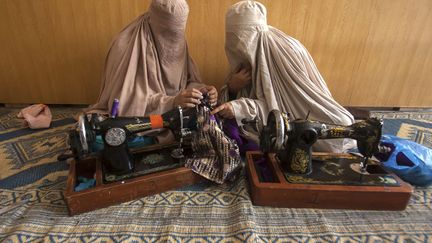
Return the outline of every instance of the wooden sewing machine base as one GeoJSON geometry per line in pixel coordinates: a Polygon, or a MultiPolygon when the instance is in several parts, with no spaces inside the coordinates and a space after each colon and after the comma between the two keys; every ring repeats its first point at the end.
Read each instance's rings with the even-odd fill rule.
{"type": "Polygon", "coordinates": [[[67,188],[65,193],[65,197],[70,216],[102,208],[143,197],[179,188],[201,182],[205,180],[204,178],[191,171],[190,169],[183,167],[176,168],[163,171],[140,176],[133,178],[115,182],[105,183],[103,178],[101,158],[97,157],[92,157],[78,162],[74,160],[70,160],[70,168],[67,183],[67,188]],[[74,191],[77,184],[77,178],[81,175],[86,175],[91,178],[95,174],[96,185],[95,187],[80,191],[74,191]]]}
{"type": "MultiPolygon", "coordinates": [[[[271,171],[273,178],[272,182],[263,182],[262,177],[258,175],[257,166],[255,166],[256,161],[262,160],[264,153],[257,151],[253,151],[246,154],[247,160],[247,170],[249,181],[252,201],[254,205],[293,208],[311,208],[334,209],[380,210],[404,210],[408,204],[413,191],[412,187],[393,174],[386,172],[396,180],[397,186],[340,185],[297,183],[292,183],[288,182],[277,161],[274,154],[270,154],[265,161],[271,171]]],[[[353,155],[344,154],[315,153],[314,155],[329,155],[337,157],[354,157],[353,155]]]]}

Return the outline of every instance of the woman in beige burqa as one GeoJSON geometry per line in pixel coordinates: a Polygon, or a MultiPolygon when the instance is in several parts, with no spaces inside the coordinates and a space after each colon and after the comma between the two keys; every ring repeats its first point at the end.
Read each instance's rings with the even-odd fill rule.
{"type": "MultiPolygon", "coordinates": [[[[257,133],[248,125],[243,125],[244,121],[258,120],[265,124],[268,113],[274,109],[289,113],[291,119],[305,118],[310,111],[308,119],[343,125],[351,125],[354,120],[352,115],[344,108],[334,100],[324,80],[307,50],[299,41],[287,35],[281,31],[267,24],[265,6],[255,1],[242,1],[230,7],[226,14],[226,40],[225,45],[226,53],[232,71],[225,86],[221,89],[220,96],[221,105],[214,109],[212,113],[216,113],[225,118],[235,118],[242,136],[259,144],[257,140],[257,133]]],[[[314,150],[339,152],[348,147],[353,146],[347,140],[323,140],[316,143],[314,150]]]]}
{"type": "Polygon", "coordinates": [[[202,83],[197,68],[189,55],[185,35],[185,30],[189,9],[187,2],[183,0],[153,0],[147,12],[135,20],[121,31],[113,42],[107,56],[100,94],[96,103],[89,108],[86,112],[109,112],[114,99],[119,99],[118,116],[147,116],[151,114],[161,114],[178,106],[187,107],[193,107],[200,102],[204,91],[208,93],[211,102],[217,102],[217,90],[212,86],[207,86],[202,83]]]}

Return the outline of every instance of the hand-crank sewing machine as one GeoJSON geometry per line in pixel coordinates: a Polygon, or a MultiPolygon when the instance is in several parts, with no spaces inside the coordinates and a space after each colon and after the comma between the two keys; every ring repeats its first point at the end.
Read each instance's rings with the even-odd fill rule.
{"type": "Polygon", "coordinates": [[[148,117],[108,117],[104,115],[94,113],[80,116],[76,130],[70,131],[70,144],[75,158],[82,159],[92,153],[92,145],[96,142],[96,138],[99,134],[103,141],[103,148],[100,152],[104,161],[104,165],[109,173],[116,175],[122,175],[130,173],[134,171],[136,162],[128,145],[129,141],[138,134],[154,130],[165,128],[170,129],[179,143],[178,146],[174,146],[170,152],[170,156],[174,159],[179,159],[183,158],[183,140],[191,136],[192,131],[197,129],[196,116],[197,114],[196,109],[189,109],[185,111],[179,107],[161,115],[151,115],[148,117]]]}
{"type": "Polygon", "coordinates": [[[412,192],[411,186],[400,179],[395,175],[387,172],[375,161],[371,160],[372,156],[378,152],[382,126],[382,120],[371,118],[353,124],[349,126],[343,126],[302,119],[289,121],[288,115],[274,109],[268,114],[267,125],[262,130],[260,138],[260,145],[262,152],[247,152],[248,172],[253,202],[257,205],[283,207],[330,208],[385,210],[403,210],[407,205],[412,192]],[[327,141],[327,139],[356,139],[359,155],[331,153],[312,153],[312,148],[318,139],[327,141]]]}
{"type": "Polygon", "coordinates": [[[72,215],[100,208],[141,197],[197,183],[204,180],[203,178],[184,167],[184,156],[192,152],[189,141],[193,132],[197,130],[200,109],[206,109],[210,107],[206,97],[198,107],[183,110],[181,106],[161,115],[151,115],[147,117],[116,117],[117,102],[113,104],[113,111],[110,115],[92,114],[85,114],[80,116],[76,128],[69,132],[69,143],[72,154],[63,155],[60,160],[72,157],[65,196],[71,216],[72,215]],[[141,146],[132,149],[129,145],[134,137],[149,136],[148,131],[153,132],[163,128],[171,130],[174,135],[176,141],[166,144],[160,144],[141,146]],[[95,181],[94,185],[81,190],[79,180],[84,177],[86,181],[95,181]],[[102,149],[94,150],[98,142],[102,141],[102,149]]]}

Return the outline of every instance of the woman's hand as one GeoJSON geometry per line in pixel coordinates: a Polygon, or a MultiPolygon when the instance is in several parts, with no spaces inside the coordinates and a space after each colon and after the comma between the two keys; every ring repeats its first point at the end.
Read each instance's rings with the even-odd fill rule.
{"type": "Polygon", "coordinates": [[[224,118],[229,119],[233,119],[235,116],[232,104],[229,102],[227,102],[217,107],[211,111],[211,115],[218,114],[224,118]]]}
{"type": "Polygon", "coordinates": [[[194,107],[202,102],[199,101],[204,98],[203,97],[202,93],[198,90],[193,88],[194,89],[187,89],[182,91],[175,97],[174,102],[174,107],[180,106],[183,108],[189,108],[194,107]]]}
{"type": "Polygon", "coordinates": [[[216,105],[218,97],[218,93],[216,88],[213,86],[206,86],[202,88],[199,90],[203,93],[207,93],[207,94],[209,98],[209,102],[212,106],[215,105],[216,105]]]}
{"type": "Polygon", "coordinates": [[[231,78],[228,82],[228,88],[230,92],[235,94],[239,92],[242,88],[246,87],[247,85],[251,83],[251,71],[245,68],[240,68],[239,71],[233,74],[232,74],[231,78]]]}

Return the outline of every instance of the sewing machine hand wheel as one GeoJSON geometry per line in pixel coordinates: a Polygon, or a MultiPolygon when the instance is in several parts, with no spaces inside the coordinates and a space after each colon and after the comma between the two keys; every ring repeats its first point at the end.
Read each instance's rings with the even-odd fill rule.
{"type": "Polygon", "coordinates": [[[73,157],[80,158],[90,153],[90,146],[95,140],[96,135],[91,129],[91,124],[86,114],[80,115],[75,129],[71,130],[69,133],[69,144],[72,154],[64,157],[60,157],[59,159],[66,159],[69,157],[73,157]]]}
{"type": "Polygon", "coordinates": [[[282,114],[279,110],[272,110],[269,114],[267,120],[267,124],[262,130],[260,137],[260,146],[263,152],[276,152],[281,150],[284,148],[286,125],[284,118],[282,114]]]}

